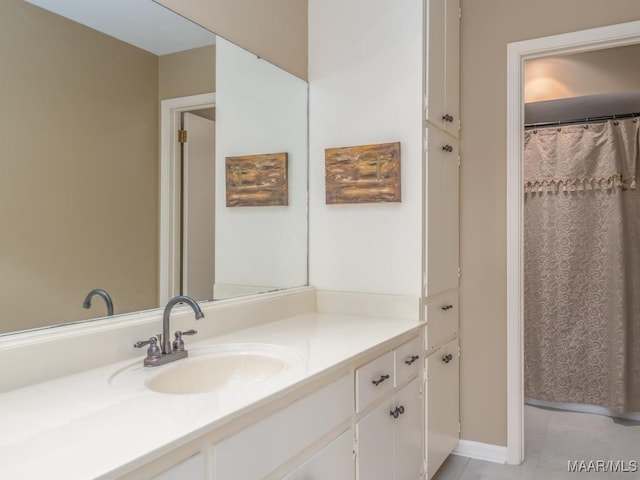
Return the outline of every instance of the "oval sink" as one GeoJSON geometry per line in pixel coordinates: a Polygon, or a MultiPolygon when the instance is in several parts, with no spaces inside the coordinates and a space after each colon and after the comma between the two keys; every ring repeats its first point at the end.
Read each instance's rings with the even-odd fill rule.
{"type": "Polygon", "coordinates": [[[303,355],[294,349],[276,344],[256,343],[224,343],[204,345],[189,349],[189,357],[157,367],[143,367],[141,359],[118,370],[109,376],[108,383],[114,387],[132,392],[142,389],[163,394],[211,394],[244,393],[253,386],[267,389],[275,382],[285,382],[299,374],[305,365],[303,355]]]}
{"type": "Polygon", "coordinates": [[[147,382],[147,388],[158,393],[173,394],[193,394],[233,390],[262,382],[286,370],[287,364],[283,359],[265,352],[252,352],[234,351],[211,354],[179,361],[174,365],[167,366],[147,382]]]}

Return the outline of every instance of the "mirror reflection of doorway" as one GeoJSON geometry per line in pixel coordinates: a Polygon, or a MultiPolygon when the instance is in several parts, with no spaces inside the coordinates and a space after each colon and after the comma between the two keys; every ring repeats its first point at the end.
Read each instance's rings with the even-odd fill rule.
{"type": "Polygon", "coordinates": [[[215,265],[214,245],[215,235],[215,131],[214,108],[210,108],[182,113],[182,127],[183,135],[181,165],[181,251],[180,293],[198,300],[208,300],[213,298],[213,292],[215,265]]]}

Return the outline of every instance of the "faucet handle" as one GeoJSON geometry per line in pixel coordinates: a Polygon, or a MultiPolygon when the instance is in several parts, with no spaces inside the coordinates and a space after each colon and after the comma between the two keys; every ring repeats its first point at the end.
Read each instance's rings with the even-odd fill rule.
{"type": "Polygon", "coordinates": [[[175,339],[173,343],[173,350],[176,351],[184,351],[184,342],[182,338],[183,335],[193,335],[197,334],[197,331],[193,329],[186,331],[176,331],[175,334],[175,339]]]}
{"type": "Polygon", "coordinates": [[[151,337],[149,340],[145,341],[138,341],[133,345],[135,349],[136,348],[141,348],[147,345],[148,345],[154,341],[156,342],[158,341],[156,337],[151,337]]]}
{"type": "Polygon", "coordinates": [[[146,341],[139,341],[134,344],[134,348],[141,348],[146,345],[150,345],[146,352],[147,356],[145,362],[160,358],[162,355],[160,348],[158,345],[159,339],[155,336],[146,341]]]}

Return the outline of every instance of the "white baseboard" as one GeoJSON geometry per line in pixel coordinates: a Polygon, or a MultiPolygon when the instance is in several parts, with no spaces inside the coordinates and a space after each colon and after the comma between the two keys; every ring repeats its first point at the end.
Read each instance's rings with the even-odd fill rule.
{"type": "Polygon", "coordinates": [[[467,457],[480,460],[503,464],[507,464],[507,447],[461,439],[452,453],[455,455],[467,457]]]}

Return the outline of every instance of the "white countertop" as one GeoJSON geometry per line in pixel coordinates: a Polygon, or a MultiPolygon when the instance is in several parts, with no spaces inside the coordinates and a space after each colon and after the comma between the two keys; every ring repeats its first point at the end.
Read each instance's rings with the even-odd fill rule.
{"type": "Polygon", "coordinates": [[[144,354],[134,362],[129,360],[55,380],[0,394],[0,469],[2,478],[19,479],[58,478],[73,479],[114,478],[146,456],[151,460],[154,452],[169,445],[178,446],[227,422],[282,391],[312,380],[319,374],[345,363],[385,342],[419,327],[415,320],[316,313],[308,313],[198,341],[196,337],[186,337],[187,348],[194,356],[217,344],[246,343],[271,344],[294,350],[300,359],[299,365],[255,388],[230,394],[169,395],[152,392],[144,386],[144,379],[166,367],[140,368],[144,354]],[[128,381],[120,381],[121,376],[113,376],[122,371],[128,372],[128,381]],[[140,374],[140,383],[130,381],[140,374]]]}

